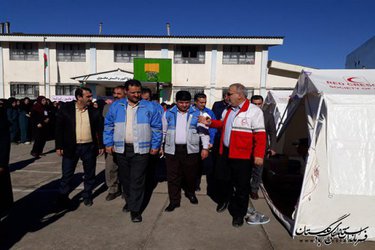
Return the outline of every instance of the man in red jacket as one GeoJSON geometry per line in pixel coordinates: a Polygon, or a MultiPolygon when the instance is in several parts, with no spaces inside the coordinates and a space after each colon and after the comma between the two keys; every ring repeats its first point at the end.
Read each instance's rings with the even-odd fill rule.
{"type": "Polygon", "coordinates": [[[255,167],[263,165],[263,161],[266,145],[266,135],[264,125],[264,119],[262,110],[248,101],[247,97],[247,92],[244,86],[238,82],[229,86],[228,94],[231,106],[224,110],[222,116],[222,120],[211,120],[201,116],[199,121],[211,127],[221,129],[220,154],[216,167],[216,177],[220,184],[218,184],[218,201],[217,212],[223,212],[228,207],[229,211],[233,218],[232,225],[236,227],[242,226],[246,214],[249,201],[251,169],[251,164],[250,160],[253,156],[255,167]]]}

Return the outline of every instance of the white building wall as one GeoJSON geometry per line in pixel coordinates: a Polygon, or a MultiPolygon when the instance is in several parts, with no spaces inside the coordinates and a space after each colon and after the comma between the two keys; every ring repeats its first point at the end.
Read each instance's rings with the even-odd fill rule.
{"type": "MultiPolygon", "coordinates": [[[[205,64],[174,64],[174,51],[175,45],[170,43],[171,39],[160,38],[160,43],[147,44],[149,39],[137,38],[137,43],[145,43],[145,58],[168,58],[172,60],[172,87],[203,87],[208,97],[208,101],[211,105],[214,101],[220,100],[222,95],[222,87],[227,88],[231,83],[240,82],[249,88],[253,88],[256,94],[260,87],[262,54],[263,46],[266,50],[268,45],[258,45],[256,48],[254,64],[238,65],[223,65],[223,44],[231,44],[232,39],[192,39],[185,43],[181,40],[176,39],[176,44],[202,44],[206,43],[205,64]],[[216,61],[212,63],[212,51],[213,47],[216,51],[214,57],[216,61]],[[226,42],[220,44],[221,40],[226,42]]],[[[73,77],[90,74],[94,66],[96,67],[96,72],[110,71],[118,68],[128,71],[133,72],[133,63],[120,63],[114,62],[114,43],[122,42],[127,43],[126,38],[104,38],[108,40],[101,41],[101,37],[94,38],[76,37],[47,37],[48,55],[48,70],[50,78],[50,94],[55,96],[57,84],[78,84],[78,82],[71,79],[73,77]],[[57,62],[56,57],[56,43],[68,42],[72,43],[85,42],[86,46],[86,58],[85,62],[57,62]],[[96,51],[96,65],[90,64],[93,51],[96,51]],[[90,49],[90,44],[94,46],[95,50],[90,49]]],[[[24,37],[15,36],[1,38],[3,50],[4,93],[6,98],[10,96],[10,82],[34,82],[40,84],[39,93],[44,95],[44,61],[43,59],[44,47],[43,37],[24,37]],[[33,42],[38,41],[39,51],[39,61],[9,61],[9,42],[24,42],[22,41],[33,42]]],[[[282,77],[272,77],[267,76],[267,88],[275,86],[282,86],[287,85],[287,80],[282,77]]],[[[272,38],[264,41],[258,39],[253,41],[262,43],[266,41],[272,43],[272,38]]],[[[243,40],[235,39],[233,44],[242,44],[243,40]]],[[[275,45],[280,45],[280,40],[275,39],[275,45]]],[[[245,41],[245,44],[251,45],[251,41],[245,41]]]]}

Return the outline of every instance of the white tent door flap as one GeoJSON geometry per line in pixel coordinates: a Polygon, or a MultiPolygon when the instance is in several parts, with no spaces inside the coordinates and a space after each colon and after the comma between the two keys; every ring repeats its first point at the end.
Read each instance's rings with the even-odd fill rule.
{"type": "MultiPolygon", "coordinates": [[[[327,149],[329,177],[329,192],[334,195],[375,195],[375,103],[358,104],[358,100],[353,99],[352,103],[347,100],[348,96],[332,96],[326,98],[328,115],[327,126],[327,149]]],[[[360,97],[366,99],[369,97],[360,97]]]]}

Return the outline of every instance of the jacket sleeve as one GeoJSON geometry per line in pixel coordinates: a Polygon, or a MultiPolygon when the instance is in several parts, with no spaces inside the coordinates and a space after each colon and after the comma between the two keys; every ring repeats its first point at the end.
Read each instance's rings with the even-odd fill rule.
{"type": "Polygon", "coordinates": [[[62,104],[60,108],[57,111],[56,115],[55,132],[55,148],[58,149],[63,149],[63,139],[65,135],[64,132],[66,131],[64,127],[65,125],[63,115],[63,111],[65,104],[62,104]]]}
{"type": "Polygon", "coordinates": [[[104,123],[102,115],[102,113],[98,111],[97,113],[96,111],[96,128],[97,130],[95,134],[96,134],[97,138],[98,147],[99,149],[103,149],[104,148],[103,141],[103,137],[104,123]]]}
{"type": "Polygon", "coordinates": [[[255,110],[254,108],[255,115],[254,113],[254,118],[251,125],[253,131],[254,141],[254,157],[264,158],[266,147],[266,136],[264,118],[263,112],[261,109],[257,108],[255,110]]]}
{"type": "Polygon", "coordinates": [[[270,142],[269,148],[275,151],[276,141],[276,127],[273,115],[272,114],[268,114],[268,117],[266,125],[265,123],[267,136],[269,138],[269,142],[270,142]]]}
{"type": "MultiPolygon", "coordinates": [[[[217,129],[216,128],[212,128],[212,126],[209,130],[209,134],[210,138],[209,143],[213,145],[214,144],[214,140],[217,132],[217,129]]],[[[210,111],[212,112],[209,112],[209,114],[211,117],[211,119],[216,120],[216,116],[215,116],[214,112],[210,111]]]]}
{"type": "Polygon", "coordinates": [[[104,122],[103,141],[103,142],[106,147],[114,146],[114,142],[113,138],[114,132],[115,114],[115,106],[116,105],[112,104],[109,109],[105,117],[104,122]]]}
{"type": "Polygon", "coordinates": [[[162,132],[162,116],[161,112],[157,109],[154,108],[152,114],[150,125],[152,134],[151,145],[151,149],[160,149],[161,146],[163,133],[162,132]]]}

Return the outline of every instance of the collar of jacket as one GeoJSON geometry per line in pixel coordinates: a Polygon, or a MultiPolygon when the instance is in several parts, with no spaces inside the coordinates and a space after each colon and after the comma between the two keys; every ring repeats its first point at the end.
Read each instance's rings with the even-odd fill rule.
{"type": "MultiPolygon", "coordinates": [[[[177,105],[176,105],[170,109],[170,112],[175,114],[176,115],[177,115],[178,109],[177,105]]],[[[188,114],[189,115],[197,111],[196,110],[192,105],[191,105],[188,110],[187,112],[188,114]]]]}
{"type": "MultiPolygon", "coordinates": [[[[248,108],[250,104],[250,102],[247,98],[239,111],[236,116],[240,113],[243,112],[247,111],[248,108]]],[[[228,106],[227,108],[228,112],[226,113],[230,113],[232,110],[231,106],[228,106]]]]}
{"type": "MultiPolygon", "coordinates": [[[[123,98],[117,101],[118,103],[119,101],[119,105],[123,106],[126,110],[128,105],[128,100],[127,98],[123,98]]],[[[141,99],[138,104],[138,107],[143,107],[145,106],[145,102],[148,102],[146,101],[142,99],[141,99]]]]}

